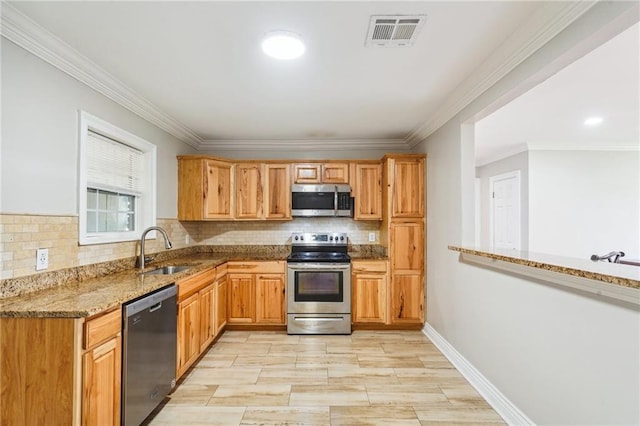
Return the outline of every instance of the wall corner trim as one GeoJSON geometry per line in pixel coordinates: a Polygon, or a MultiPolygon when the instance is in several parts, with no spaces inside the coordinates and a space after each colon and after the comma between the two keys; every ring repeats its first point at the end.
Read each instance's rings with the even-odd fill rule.
{"type": "Polygon", "coordinates": [[[442,336],[429,324],[425,322],[423,332],[443,354],[459,371],[505,421],[508,425],[534,425],[535,423],[530,419],[516,406],[478,370],[465,358],[442,336]]]}

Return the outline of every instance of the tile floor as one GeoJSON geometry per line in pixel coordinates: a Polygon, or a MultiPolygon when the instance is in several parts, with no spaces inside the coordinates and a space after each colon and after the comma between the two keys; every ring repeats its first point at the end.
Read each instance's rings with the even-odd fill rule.
{"type": "Polygon", "coordinates": [[[389,331],[356,331],[350,336],[290,336],[283,332],[251,332],[227,331],[211,348],[198,364],[187,373],[186,378],[149,424],[154,425],[415,425],[448,424],[504,424],[499,416],[421,332],[389,331]]]}

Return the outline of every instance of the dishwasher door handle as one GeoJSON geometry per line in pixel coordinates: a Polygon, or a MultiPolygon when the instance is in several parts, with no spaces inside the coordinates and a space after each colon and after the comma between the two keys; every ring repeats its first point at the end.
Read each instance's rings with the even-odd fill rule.
{"type": "Polygon", "coordinates": [[[162,302],[158,302],[157,304],[149,308],[149,313],[153,312],[161,308],[162,306],[162,302]]]}

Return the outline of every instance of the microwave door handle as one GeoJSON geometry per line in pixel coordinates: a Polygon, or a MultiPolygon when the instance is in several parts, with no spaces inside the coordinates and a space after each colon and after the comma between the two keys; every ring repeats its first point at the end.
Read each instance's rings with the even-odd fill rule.
{"type": "Polygon", "coordinates": [[[338,187],[336,184],[334,187],[334,216],[338,216],[338,187]]]}

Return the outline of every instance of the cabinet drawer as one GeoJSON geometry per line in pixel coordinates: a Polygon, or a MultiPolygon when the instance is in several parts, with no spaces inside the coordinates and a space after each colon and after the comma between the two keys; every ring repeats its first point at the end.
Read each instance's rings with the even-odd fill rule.
{"type": "Polygon", "coordinates": [[[120,332],[121,328],[121,309],[116,309],[112,311],[89,319],[84,323],[84,349],[88,349],[110,338],[120,332]]]}
{"type": "Polygon", "coordinates": [[[216,276],[215,269],[209,269],[192,276],[184,279],[177,282],[178,290],[178,301],[180,301],[191,294],[200,290],[209,284],[215,281],[216,276]]]}
{"type": "Polygon", "coordinates": [[[386,261],[374,260],[353,260],[352,263],[352,273],[364,273],[371,272],[382,273],[386,273],[387,269],[387,265],[386,261]]]}
{"type": "Polygon", "coordinates": [[[285,273],[285,268],[286,266],[285,261],[265,261],[263,262],[250,261],[246,262],[228,262],[228,272],[231,273],[279,273],[285,273]]]}

